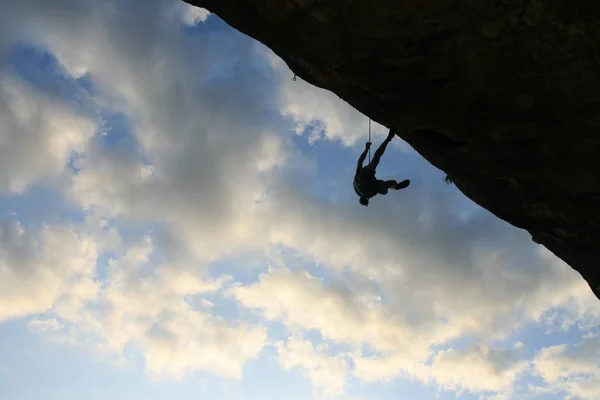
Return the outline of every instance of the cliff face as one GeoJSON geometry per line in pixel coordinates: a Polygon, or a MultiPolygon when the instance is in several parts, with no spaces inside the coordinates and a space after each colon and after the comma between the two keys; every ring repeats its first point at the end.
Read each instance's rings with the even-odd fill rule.
{"type": "Polygon", "coordinates": [[[406,128],[401,136],[431,163],[446,172],[464,194],[499,217],[531,233],[535,241],[542,244],[580,272],[600,299],[600,84],[600,2],[591,0],[440,0],[418,1],[370,0],[186,0],[192,4],[209,9],[234,27],[265,44],[286,61],[296,74],[312,84],[330,90],[371,118],[384,125],[406,128]]]}

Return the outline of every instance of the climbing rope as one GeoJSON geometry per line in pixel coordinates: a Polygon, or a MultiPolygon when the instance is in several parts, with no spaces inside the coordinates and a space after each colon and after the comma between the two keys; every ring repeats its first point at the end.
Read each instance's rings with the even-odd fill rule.
{"type": "MultiPolygon", "coordinates": [[[[369,139],[368,141],[370,144],[371,140],[371,120],[369,117],[369,139]]],[[[371,155],[370,146],[368,152],[369,164],[371,161],[371,155]]]]}

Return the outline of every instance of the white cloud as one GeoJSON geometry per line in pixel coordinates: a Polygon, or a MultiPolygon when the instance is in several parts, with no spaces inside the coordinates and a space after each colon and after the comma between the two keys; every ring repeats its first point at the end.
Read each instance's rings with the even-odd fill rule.
{"type": "Polygon", "coordinates": [[[165,377],[182,378],[186,373],[201,370],[226,377],[242,379],[242,366],[249,360],[256,358],[264,346],[266,338],[266,332],[261,329],[242,324],[237,326],[216,317],[189,309],[179,308],[173,311],[172,319],[160,322],[152,326],[146,336],[141,342],[148,372],[154,376],[165,377]]]}
{"type": "MultiPolygon", "coordinates": [[[[187,6],[173,15],[174,2],[154,1],[128,7],[113,3],[67,1],[49,6],[70,11],[57,13],[43,12],[49,5],[29,0],[15,8],[7,7],[25,27],[35,27],[35,33],[21,31],[24,37],[48,49],[68,71],[77,76],[88,73],[98,93],[114,100],[103,105],[127,113],[142,152],[153,162],[151,167],[141,163],[135,155],[108,151],[91,143],[77,165],[81,174],[74,175],[67,195],[87,211],[107,216],[88,220],[90,232],[99,235],[98,245],[107,251],[124,245],[116,242],[113,232],[97,225],[113,217],[137,218],[138,222],[159,217],[168,223],[172,242],[163,251],[184,247],[202,258],[189,261],[201,266],[202,260],[216,257],[252,238],[254,232],[245,225],[243,217],[262,192],[262,176],[281,163],[281,140],[260,114],[270,101],[256,102],[256,90],[243,81],[233,82],[205,81],[207,71],[220,72],[225,65],[210,54],[222,52],[250,57],[256,50],[219,36],[198,48],[193,40],[186,42],[173,18],[182,18],[185,24],[207,16],[187,6]]],[[[149,264],[151,244],[131,248],[111,265],[109,278],[104,284],[84,279],[75,284],[44,292],[43,306],[30,307],[29,313],[45,311],[53,305],[52,312],[65,327],[61,340],[71,343],[93,344],[99,353],[122,359],[127,342],[137,345],[145,357],[147,371],[154,376],[179,378],[190,372],[202,370],[240,379],[242,365],[260,352],[266,339],[264,329],[230,321],[193,307],[187,298],[217,290],[224,280],[208,281],[200,277],[203,273],[180,264],[149,264]],[[144,276],[139,264],[154,268],[150,276],[144,276]]],[[[22,291],[24,283],[3,279],[17,290],[22,291]]],[[[11,304],[9,317],[16,315],[16,304],[11,304]]],[[[55,120],[61,129],[68,127],[63,121],[55,120]]],[[[5,151],[14,151],[16,145],[12,142],[5,151]]],[[[230,65],[236,68],[240,61],[232,60],[230,65]]]]}
{"type": "Polygon", "coordinates": [[[72,286],[51,311],[72,331],[66,330],[71,336],[70,341],[77,344],[93,344],[100,355],[117,360],[125,356],[126,345],[130,343],[140,349],[145,361],[146,372],[158,379],[170,378],[180,379],[199,370],[237,379],[241,378],[241,370],[244,362],[256,357],[265,344],[266,336],[264,329],[241,323],[229,322],[201,309],[196,309],[190,301],[190,297],[214,292],[220,288],[224,280],[205,280],[197,273],[183,265],[156,265],[150,262],[154,247],[150,239],[131,247],[120,257],[111,261],[102,288],[92,285],[72,286]],[[78,333],[73,337],[72,328],[78,333]]]}
{"type": "Polygon", "coordinates": [[[389,352],[382,355],[367,357],[357,354],[353,355],[354,367],[354,375],[362,381],[369,383],[383,383],[392,381],[397,378],[402,377],[406,377],[427,382],[429,378],[428,369],[424,362],[423,358],[416,358],[413,356],[404,354],[401,352],[389,352]]]}
{"type": "MultiPolygon", "coordinates": [[[[385,292],[385,300],[380,297],[375,286],[351,281],[326,283],[302,271],[291,271],[285,268],[280,268],[261,275],[258,282],[244,286],[238,285],[231,288],[229,293],[247,308],[259,310],[266,319],[280,321],[293,330],[317,330],[325,339],[352,346],[353,372],[356,377],[366,382],[390,381],[403,375],[426,383],[433,382],[446,390],[481,392],[502,395],[511,395],[518,377],[528,369],[529,363],[521,353],[524,344],[515,343],[514,349],[496,349],[488,345],[472,347],[465,350],[451,349],[435,353],[432,348],[449,340],[459,338],[466,333],[473,333],[486,327],[475,325],[470,318],[461,317],[454,323],[448,319],[452,314],[434,314],[433,318],[447,318],[435,324],[421,315],[413,315],[414,302],[396,304],[391,290],[385,292]],[[364,353],[365,344],[374,354],[364,353]],[[433,360],[431,366],[427,360],[432,356],[433,360]],[[410,307],[401,306],[409,303],[410,307]]],[[[482,308],[481,312],[495,313],[494,308],[482,308]]],[[[480,337],[485,340],[495,335],[480,333],[480,337]]]]}
{"type": "Polygon", "coordinates": [[[498,394],[494,395],[481,395],[479,398],[479,400],[510,400],[510,397],[506,395],[502,394],[498,394]]]}
{"type": "MultiPolygon", "coordinates": [[[[432,332],[421,331],[393,313],[394,309],[390,305],[382,304],[376,294],[363,290],[353,293],[351,288],[341,289],[326,286],[322,281],[305,273],[282,269],[263,274],[258,282],[247,286],[239,286],[231,288],[231,294],[246,307],[259,309],[267,319],[280,320],[292,329],[318,330],[326,340],[353,345],[353,371],[356,377],[367,382],[387,381],[404,375],[427,383],[433,381],[447,390],[459,391],[511,393],[517,378],[529,365],[518,352],[522,346],[517,346],[517,350],[498,349],[488,346],[477,346],[462,350],[449,349],[436,353],[430,366],[427,361],[432,352],[431,345],[442,343],[443,327],[439,326],[432,332]],[[363,345],[370,346],[377,355],[369,356],[362,354],[363,345]]],[[[295,343],[304,353],[308,351],[308,343],[295,343]]],[[[330,357],[332,363],[335,358],[330,357]]]]}
{"type": "Polygon", "coordinates": [[[28,86],[25,82],[7,73],[0,73],[0,192],[22,193],[31,183],[60,174],[66,166],[72,152],[82,152],[87,142],[93,134],[95,126],[92,120],[78,114],[65,105],[28,86]]]}
{"type": "Polygon", "coordinates": [[[269,210],[264,220],[270,221],[269,235],[272,240],[289,246],[329,267],[341,270],[346,267],[379,283],[395,311],[414,321],[413,325],[427,331],[446,332],[450,337],[471,331],[486,335],[499,334],[510,331],[516,324],[540,319],[546,309],[562,306],[573,300],[573,311],[587,309],[592,305],[591,292],[577,274],[546,251],[539,250],[525,241],[526,236],[491,218],[487,213],[476,213],[467,224],[459,223],[451,210],[453,198],[439,198],[433,203],[433,195],[420,192],[407,192],[396,206],[385,204],[366,215],[351,210],[350,205],[329,204],[292,189],[288,193],[284,190],[270,199],[269,210]],[[430,222],[420,220],[420,215],[428,215],[430,222]],[[411,304],[410,309],[400,308],[402,304],[411,304]],[[444,324],[439,324],[440,318],[447,320],[444,324]],[[303,210],[295,213],[289,210],[303,210]]]}
{"type": "Polygon", "coordinates": [[[300,337],[290,336],[286,342],[278,341],[275,345],[278,352],[278,360],[283,367],[287,370],[297,367],[301,368],[307,374],[313,385],[316,391],[316,397],[322,398],[327,398],[342,395],[344,391],[344,387],[346,383],[346,376],[348,368],[347,363],[344,359],[339,356],[329,356],[327,348],[323,345],[314,346],[311,341],[304,340],[300,337]]]}
{"type": "Polygon", "coordinates": [[[36,319],[29,320],[28,325],[29,329],[36,332],[43,333],[50,333],[59,330],[62,326],[58,320],[54,318],[48,319],[36,319]]]}
{"type": "Polygon", "coordinates": [[[450,390],[468,390],[474,392],[481,392],[488,391],[492,392],[511,393],[517,378],[528,366],[528,361],[523,359],[523,356],[509,349],[495,349],[489,346],[473,346],[464,350],[449,349],[439,352],[435,357],[431,366],[430,375],[440,386],[450,390]]]}
{"type": "Polygon", "coordinates": [[[285,142],[276,132],[277,125],[262,112],[276,108],[275,95],[262,95],[262,82],[236,75],[223,81],[218,74],[245,67],[247,59],[255,59],[250,69],[269,65],[256,46],[230,39],[231,33],[207,36],[205,41],[186,40],[172,20],[165,17],[172,2],[155,2],[141,6],[145,11],[141,16],[137,7],[112,12],[109,8],[88,4],[89,12],[81,11],[78,21],[91,21],[82,24],[66,21],[59,25],[51,19],[38,19],[38,29],[45,33],[37,39],[55,55],[66,69],[86,71],[100,92],[107,93],[115,100],[110,106],[127,114],[132,124],[132,132],[151,167],[141,162],[137,155],[112,152],[90,147],[78,165],[82,169],[73,179],[69,197],[84,208],[98,207],[117,217],[164,220],[175,234],[201,257],[212,259],[253,243],[260,223],[251,213],[267,188],[264,177],[285,161],[285,142]],[[223,59],[223,54],[237,54],[236,58],[223,59]]]}
{"type": "Polygon", "coordinates": [[[23,228],[16,219],[0,221],[0,321],[43,312],[51,308],[53,304],[69,287],[72,283],[80,278],[92,275],[97,255],[95,244],[89,238],[79,235],[66,227],[52,226],[45,226],[38,236],[23,228]]]}
{"type": "Polygon", "coordinates": [[[291,328],[316,329],[320,331],[324,338],[339,342],[349,343],[358,346],[368,344],[378,351],[398,350],[415,357],[424,357],[427,353],[423,350],[422,345],[425,339],[413,334],[399,315],[392,313],[390,308],[379,303],[379,299],[364,292],[338,291],[331,287],[327,287],[318,279],[302,271],[294,272],[283,268],[261,275],[259,282],[246,286],[237,286],[230,289],[230,293],[244,306],[261,310],[268,319],[284,321],[291,328]]]}
{"type": "Polygon", "coordinates": [[[581,399],[596,399],[600,397],[600,336],[585,337],[576,347],[565,344],[542,349],[533,361],[535,371],[546,383],[549,390],[566,392],[569,396],[581,399]]]}
{"type": "Polygon", "coordinates": [[[178,12],[183,23],[189,25],[196,25],[201,22],[205,22],[211,13],[207,10],[203,8],[192,6],[187,3],[183,2],[178,2],[173,5],[177,13],[178,12]]]}

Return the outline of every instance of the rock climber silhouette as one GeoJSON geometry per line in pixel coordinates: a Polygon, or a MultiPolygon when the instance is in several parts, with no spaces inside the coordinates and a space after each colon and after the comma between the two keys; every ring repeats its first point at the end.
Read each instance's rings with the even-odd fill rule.
{"type": "Polygon", "coordinates": [[[353,184],[355,191],[360,198],[359,203],[367,207],[370,199],[378,194],[382,195],[386,195],[389,189],[400,190],[409,186],[410,180],[407,179],[401,182],[390,180],[385,181],[377,179],[375,175],[376,170],[381,158],[385,151],[387,146],[396,134],[398,128],[391,128],[387,137],[376,151],[372,160],[367,166],[363,167],[363,163],[371,146],[371,142],[366,142],[365,149],[359,158],[353,184]]]}

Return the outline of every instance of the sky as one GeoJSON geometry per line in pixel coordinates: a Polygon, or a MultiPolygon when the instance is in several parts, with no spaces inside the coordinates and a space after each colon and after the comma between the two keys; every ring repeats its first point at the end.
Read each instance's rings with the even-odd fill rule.
{"type": "MultiPolygon", "coordinates": [[[[396,138],[390,145],[377,171],[381,179],[412,179],[409,189],[374,198],[368,208],[360,205],[351,185],[357,160],[368,137],[368,119],[333,94],[292,78],[294,73],[266,47],[231,28],[208,11],[171,0],[0,0],[0,400],[138,399],[295,399],[391,400],[434,399],[600,399],[600,304],[580,275],[522,232],[471,202],[407,144],[396,138]]],[[[388,132],[374,122],[373,141],[377,147],[388,132]]]]}

